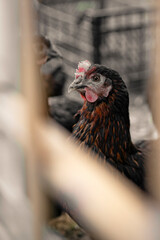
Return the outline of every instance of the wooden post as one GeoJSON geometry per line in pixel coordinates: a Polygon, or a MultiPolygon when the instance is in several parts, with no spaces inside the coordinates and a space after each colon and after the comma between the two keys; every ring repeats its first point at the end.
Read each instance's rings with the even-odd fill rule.
{"type": "Polygon", "coordinates": [[[22,68],[21,72],[23,93],[30,110],[28,131],[29,137],[29,145],[27,159],[26,163],[27,169],[27,178],[28,194],[30,198],[32,206],[33,211],[34,235],[34,239],[39,240],[43,238],[42,233],[45,221],[49,214],[49,202],[42,189],[43,189],[40,183],[40,175],[38,167],[39,166],[38,161],[37,153],[34,146],[35,144],[35,136],[36,132],[35,127],[39,119],[44,119],[47,113],[46,103],[41,80],[40,76],[38,74],[34,52],[34,38],[35,26],[33,14],[33,8],[31,0],[21,0],[21,26],[22,40],[21,44],[22,48],[22,56],[21,54],[22,62],[22,68]]]}
{"type": "MultiPolygon", "coordinates": [[[[153,56],[155,57],[153,60],[153,69],[152,78],[151,78],[149,83],[148,94],[150,98],[149,100],[153,115],[154,122],[158,130],[158,131],[160,135],[160,107],[159,109],[160,103],[160,0],[155,0],[154,5],[156,10],[155,15],[155,28],[153,34],[154,39],[155,43],[155,50],[153,56]]],[[[149,184],[150,189],[157,200],[160,202],[160,140],[156,141],[156,144],[153,144],[152,155],[149,160],[148,170],[149,174],[150,183],[149,184]]]]}
{"type": "Polygon", "coordinates": [[[93,46],[93,62],[99,64],[101,64],[101,42],[102,38],[101,33],[101,23],[102,19],[98,17],[94,17],[93,15],[92,22],[92,30],[93,46]]]}

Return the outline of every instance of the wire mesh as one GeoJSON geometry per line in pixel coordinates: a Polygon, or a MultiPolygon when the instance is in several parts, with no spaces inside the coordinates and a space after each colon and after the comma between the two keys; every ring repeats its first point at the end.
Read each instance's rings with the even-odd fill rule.
{"type": "Polygon", "coordinates": [[[72,80],[75,67],[80,60],[89,59],[91,62],[103,64],[118,71],[124,78],[132,92],[141,92],[144,88],[145,84],[150,74],[150,56],[153,44],[152,45],[151,28],[153,19],[152,10],[146,6],[137,7],[114,1],[60,1],[59,3],[56,1],[49,1],[49,5],[39,4],[39,25],[40,33],[47,35],[54,41],[60,49],[63,56],[67,74],[72,80]]]}

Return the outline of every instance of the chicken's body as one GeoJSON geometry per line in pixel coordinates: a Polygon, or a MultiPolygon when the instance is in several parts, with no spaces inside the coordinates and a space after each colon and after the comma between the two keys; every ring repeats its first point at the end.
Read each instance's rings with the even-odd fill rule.
{"type": "Polygon", "coordinates": [[[92,65],[84,72],[83,76],[78,76],[70,87],[80,92],[85,101],[82,109],[78,112],[79,118],[78,122],[74,125],[73,136],[81,142],[81,144],[85,145],[97,153],[109,163],[119,170],[119,171],[130,179],[142,189],[145,189],[144,177],[144,154],[139,147],[134,145],[132,142],[130,134],[129,105],[129,98],[127,89],[125,84],[118,73],[115,71],[99,65],[92,65]]]}
{"type": "Polygon", "coordinates": [[[129,129],[122,115],[118,115],[114,112],[108,110],[107,103],[102,102],[95,106],[96,105],[86,102],[79,112],[80,116],[79,120],[74,127],[73,132],[73,136],[82,142],[88,147],[97,153],[109,163],[115,167],[121,172],[143,189],[144,189],[144,168],[143,164],[144,160],[144,155],[139,148],[133,145],[130,135],[129,129]]]}
{"type": "Polygon", "coordinates": [[[61,96],[53,97],[49,99],[49,116],[65,128],[70,132],[72,132],[72,128],[76,121],[76,120],[74,117],[74,116],[80,108],[81,110],[82,104],[76,100],[73,100],[63,95],[61,96]]]}
{"type": "Polygon", "coordinates": [[[41,35],[40,35],[35,38],[35,46],[37,65],[39,66],[40,72],[41,78],[42,76],[44,86],[46,91],[47,97],[56,96],[62,95],[64,88],[64,87],[66,80],[66,75],[64,71],[64,67],[62,61],[62,57],[55,45],[53,43],[51,44],[50,40],[45,37],[41,35]]]}
{"type": "Polygon", "coordinates": [[[48,105],[48,110],[49,116],[69,131],[72,132],[72,127],[75,122],[74,116],[78,110],[82,107],[81,103],[75,100],[70,99],[64,95],[64,89],[66,81],[66,75],[64,69],[61,55],[54,44],[51,44],[50,40],[45,37],[40,35],[35,38],[35,47],[37,59],[37,64],[39,67],[40,72],[43,82],[46,94],[49,99],[48,105]]]}

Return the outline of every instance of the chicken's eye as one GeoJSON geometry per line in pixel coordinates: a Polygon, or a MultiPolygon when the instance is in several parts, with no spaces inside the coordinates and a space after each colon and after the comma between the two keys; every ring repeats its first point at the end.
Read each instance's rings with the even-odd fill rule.
{"type": "Polygon", "coordinates": [[[92,78],[92,80],[96,82],[100,81],[100,76],[98,75],[94,75],[92,78]]]}

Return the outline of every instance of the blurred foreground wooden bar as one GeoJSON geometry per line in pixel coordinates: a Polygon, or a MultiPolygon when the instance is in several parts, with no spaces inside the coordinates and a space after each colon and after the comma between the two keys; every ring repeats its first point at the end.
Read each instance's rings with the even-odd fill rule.
{"type": "MultiPolygon", "coordinates": [[[[26,171],[27,191],[32,207],[33,219],[34,239],[38,240],[42,239],[43,229],[45,223],[49,217],[51,210],[50,206],[50,202],[42,188],[41,184],[39,180],[38,162],[37,153],[34,147],[35,135],[37,120],[39,118],[44,118],[47,112],[46,110],[45,99],[41,81],[36,63],[36,57],[34,53],[34,47],[35,22],[33,8],[32,3],[33,5],[33,0],[28,0],[26,1],[20,1],[21,25],[21,69],[22,67],[21,76],[22,92],[29,108],[31,114],[27,114],[28,126],[27,125],[28,132],[25,138],[25,143],[27,147],[26,167],[26,171]]],[[[25,120],[23,118],[23,123],[25,120]]]]}
{"type": "MultiPolygon", "coordinates": [[[[160,0],[154,0],[154,4],[157,11],[156,10],[155,20],[154,39],[155,43],[155,47],[153,63],[153,79],[150,79],[151,85],[150,83],[151,87],[150,92],[151,90],[150,98],[151,106],[154,120],[160,135],[160,0]]],[[[153,146],[151,159],[150,157],[149,162],[149,164],[148,169],[150,181],[150,189],[153,194],[155,197],[159,202],[160,204],[160,138],[154,146],[153,146]]]]}
{"type": "Polygon", "coordinates": [[[116,171],[116,175],[110,168],[106,169],[84,153],[70,143],[66,143],[66,139],[57,127],[51,128],[47,126],[45,127],[39,128],[40,132],[37,139],[42,139],[39,151],[41,156],[44,160],[43,169],[50,192],[54,191],[59,192],[67,199],[71,199],[71,212],[75,212],[75,217],[79,219],[83,226],[90,232],[101,239],[134,240],[151,240],[158,239],[160,235],[160,222],[156,222],[160,213],[158,209],[155,211],[155,206],[133,186],[124,179],[116,171]]]}

